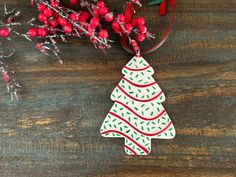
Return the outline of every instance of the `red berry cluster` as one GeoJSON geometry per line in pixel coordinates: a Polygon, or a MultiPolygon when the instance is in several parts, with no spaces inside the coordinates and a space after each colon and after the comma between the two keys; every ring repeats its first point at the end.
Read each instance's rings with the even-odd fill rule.
{"type": "MultiPolygon", "coordinates": [[[[126,35],[129,37],[132,45],[135,51],[138,51],[139,49],[138,45],[136,41],[141,42],[145,40],[145,38],[150,36],[150,34],[147,30],[146,26],[145,25],[145,19],[141,17],[133,18],[132,21],[127,20],[125,14],[118,14],[115,18],[112,12],[110,12],[103,1],[98,1],[97,4],[92,6],[92,13],[93,17],[90,22],[90,25],[95,28],[100,25],[99,23],[100,19],[104,19],[107,22],[111,22],[112,24],[112,28],[114,32],[121,35],[121,36],[126,35]],[[132,39],[131,38],[131,33],[134,33],[136,36],[136,40],[132,39]]],[[[108,33],[106,30],[102,30],[98,33],[100,37],[108,37],[108,33]]],[[[130,3],[141,5],[139,1],[140,0],[132,0],[130,3]]]]}
{"type": "MultiPolygon", "coordinates": [[[[63,38],[67,36],[81,37],[83,35],[89,37],[92,42],[93,42],[95,46],[102,49],[106,47],[109,48],[110,46],[108,43],[108,33],[106,29],[102,29],[101,18],[103,18],[108,21],[113,19],[111,13],[108,13],[108,9],[102,1],[98,2],[96,5],[85,2],[81,2],[81,7],[86,7],[81,10],[77,11],[67,8],[63,6],[60,6],[59,1],[55,0],[45,1],[47,0],[38,0],[31,4],[36,4],[39,12],[38,19],[44,25],[39,26],[32,23],[28,23],[32,26],[28,29],[27,36],[33,38],[37,37],[44,38],[63,38]],[[94,8],[89,11],[88,7],[92,6],[94,8]]],[[[40,48],[38,43],[36,46],[36,48],[45,53],[50,49],[41,43],[40,48]]],[[[78,2],[75,0],[70,0],[71,5],[74,5],[78,2]]],[[[55,47],[56,40],[53,40],[53,46],[55,47]]]]}
{"type": "MultiPolygon", "coordinates": [[[[145,25],[145,19],[141,17],[134,18],[129,21],[125,15],[121,13],[114,17],[113,13],[109,11],[104,2],[102,1],[98,1],[97,4],[92,7],[92,12],[93,18],[90,20],[95,20],[90,23],[93,27],[94,21],[96,21],[95,25],[100,25],[99,22],[100,19],[104,19],[107,22],[111,22],[112,24],[112,28],[114,32],[121,35],[121,36],[125,35],[129,37],[131,44],[136,52],[137,51],[140,50],[136,41],[141,42],[145,40],[146,38],[150,36],[150,34],[147,30],[146,26],[145,25]],[[132,32],[136,35],[136,40],[130,38],[132,32]]],[[[101,30],[99,34],[100,37],[107,37],[108,35],[107,31],[105,30],[101,30]]],[[[133,0],[129,2],[140,5],[141,5],[139,1],[140,0],[133,0]]]]}
{"type": "Polygon", "coordinates": [[[146,27],[145,24],[145,19],[141,17],[133,18],[132,21],[127,23],[125,20],[125,16],[123,14],[119,14],[115,20],[112,24],[112,27],[115,33],[120,33],[121,35],[125,35],[129,36],[133,31],[136,36],[136,40],[130,40],[133,47],[136,52],[137,50],[138,52],[139,48],[136,41],[140,42],[144,41],[146,37],[148,37],[150,33],[148,32],[146,27]]]}
{"type": "MultiPolygon", "coordinates": [[[[144,41],[148,34],[144,18],[140,17],[131,19],[133,21],[128,22],[124,14],[119,14],[115,17],[113,12],[110,11],[104,2],[100,0],[95,3],[91,3],[85,0],[81,0],[80,4],[82,9],[78,11],[76,11],[60,5],[59,0],[36,0],[31,4],[36,4],[39,12],[38,19],[44,25],[39,26],[32,23],[30,28],[28,29],[27,36],[31,38],[37,37],[50,39],[52,43],[52,37],[54,49],[57,40],[53,40],[56,38],[64,39],[65,36],[72,36],[77,37],[86,36],[93,42],[95,46],[101,49],[108,48],[111,46],[107,43],[111,40],[108,40],[109,34],[105,27],[104,23],[111,23],[113,31],[118,34],[128,36],[134,49],[137,51],[140,50],[136,41],[140,42],[144,41]],[[132,33],[137,37],[135,39],[131,39],[132,33]]],[[[45,46],[46,42],[44,43],[38,43],[35,47],[44,53],[51,48],[45,46]]],[[[79,2],[76,0],[70,0],[71,5],[75,5],[79,2]]],[[[131,0],[130,3],[139,4],[139,0],[131,0]]],[[[52,50],[54,53],[56,52],[52,50]]]]}
{"type": "MultiPolygon", "coordinates": [[[[103,1],[98,1],[96,5],[92,7],[92,14],[94,17],[90,20],[95,20],[90,23],[93,27],[94,21],[96,21],[95,25],[99,26],[99,20],[103,18],[104,18],[106,22],[112,22],[112,28],[115,33],[122,35],[126,35],[130,38],[132,32],[136,35],[136,39],[139,43],[140,42],[144,41],[146,37],[148,37],[150,33],[148,32],[146,27],[145,24],[145,19],[141,17],[133,18],[130,22],[126,20],[126,18],[124,14],[118,14],[115,18],[112,12],[110,12],[103,1]]],[[[139,48],[136,41],[131,39],[130,41],[134,41],[131,43],[135,51],[139,51],[139,48]]],[[[105,30],[101,30],[99,34],[100,37],[107,37],[108,35],[107,31],[105,30]]],[[[141,5],[140,4],[138,0],[133,0],[130,2],[141,5]]]]}

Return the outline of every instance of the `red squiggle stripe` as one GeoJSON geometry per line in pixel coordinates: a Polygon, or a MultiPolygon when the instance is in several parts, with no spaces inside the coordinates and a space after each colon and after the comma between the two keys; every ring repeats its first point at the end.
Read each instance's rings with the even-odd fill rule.
{"type": "Polygon", "coordinates": [[[137,69],[130,68],[126,66],[123,67],[131,71],[141,71],[145,70],[151,66],[149,65],[143,68],[137,69]]]}
{"type": "Polygon", "coordinates": [[[160,131],[153,133],[146,133],[141,131],[135,127],[130,123],[120,116],[112,112],[109,112],[110,114],[118,118],[123,121],[135,130],[141,134],[145,135],[146,136],[154,136],[159,134],[163,132],[167,129],[169,128],[169,127],[172,123],[171,121],[165,128],[160,131]]]}
{"type": "Polygon", "coordinates": [[[124,147],[130,151],[135,155],[137,155],[137,153],[132,149],[128,146],[125,145],[124,147]]]}
{"type": "Polygon", "coordinates": [[[128,139],[134,143],[139,147],[145,152],[148,154],[149,153],[148,149],[147,149],[131,138],[127,135],[119,131],[115,130],[108,130],[100,133],[102,134],[113,133],[117,133],[123,136],[128,139]]]}
{"type": "Polygon", "coordinates": [[[149,84],[143,85],[136,84],[125,78],[123,78],[124,80],[133,85],[137,87],[148,87],[153,85],[157,83],[155,82],[149,84]]]}
{"type": "Polygon", "coordinates": [[[154,97],[150,99],[146,100],[140,100],[133,97],[127,93],[118,85],[117,87],[126,95],[132,99],[136,101],[143,102],[149,102],[159,97],[163,92],[164,91],[162,91],[154,97]]]}
{"type": "Polygon", "coordinates": [[[164,110],[159,114],[156,116],[152,118],[146,118],[141,116],[135,112],[130,108],[123,103],[119,101],[115,100],[112,100],[115,102],[120,104],[130,111],[138,117],[144,120],[145,120],[149,121],[154,120],[162,116],[166,111],[167,110],[164,110]]]}

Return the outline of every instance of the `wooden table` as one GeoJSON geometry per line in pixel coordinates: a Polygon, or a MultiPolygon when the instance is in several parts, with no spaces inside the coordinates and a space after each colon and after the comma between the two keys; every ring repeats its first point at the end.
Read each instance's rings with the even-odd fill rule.
{"type": "MultiPolygon", "coordinates": [[[[0,176],[19,177],[33,177],[112,176],[159,176],[172,177],[207,176],[211,177],[224,176],[236,176],[236,34],[236,1],[230,0],[178,0],[175,24],[169,39],[157,52],[144,56],[156,71],[154,77],[168,97],[164,104],[177,130],[177,137],[173,140],[152,140],[152,153],[148,156],[129,157],[124,154],[123,147],[124,143],[123,139],[102,138],[99,133],[100,126],[113,103],[110,99],[110,95],[114,88],[123,76],[120,71],[132,56],[126,53],[117,41],[112,48],[105,54],[89,45],[74,39],[68,43],[59,45],[62,50],[61,58],[65,61],[63,65],[59,64],[54,56],[46,57],[33,48],[32,44],[21,38],[16,40],[17,52],[12,58],[7,60],[8,65],[15,70],[17,79],[22,85],[20,102],[11,102],[5,88],[5,84],[0,85],[1,94],[0,105],[0,176]]],[[[28,0],[1,0],[0,4],[7,3],[22,10],[21,22],[38,13],[30,5],[28,0]]],[[[152,23],[155,18],[156,12],[155,7],[145,11],[150,31],[161,31],[168,25],[162,20],[156,23],[152,23]],[[155,24],[159,24],[158,30],[155,24]]],[[[121,9],[120,1],[114,1],[113,7],[121,9]]]]}

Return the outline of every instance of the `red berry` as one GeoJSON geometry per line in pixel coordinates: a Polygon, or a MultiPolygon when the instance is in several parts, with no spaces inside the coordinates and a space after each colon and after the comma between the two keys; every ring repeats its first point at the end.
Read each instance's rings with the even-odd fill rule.
{"type": "Polygon", "coordinates": [[[50,23],[53,28],[57,27],[59,23],[58,20],[54,18],[54,19],[50,21],[50,23]]]}
{"type": "Polygon", "coordinates": [[[131,32],[133,28],[132,24],[127,23],[126,25],[125,23],[125,28],[128,33],[132,33],[131,32]]]}
{"type": "Polygon", "coordinates": [[[90,13],[87,11],[82,11],[80,15],[84,16],[87,21],[90,17],[90,13]]]}
{"type": "Polygon", "coordinates": [[[104,16],[105,15],[109,12],[108,8],[104,7],[103,7],[99,9],[100,14],[104,16]]]}
{"type": "Polygon", "coordinates": [[[97,43],[97,40],[95,38],[91,37],[90,36],[90,40],[94,43],[97,43]]]}
{"type": "Polygon", "coordinates": [[[107,13],[105,16],[105,20],[106,22],[110,22],[113,21],[114,17],[115,16],[111,13],[107,13]]]}
{"type": "Polygon", "coordinates": [[[39,20],[40,21],[44,23],[45,23],[46,20],[47,22],[47,16],[46,18],[45,14],[39,14],[38,18],[39,20]]]}
{"type": "Polygon", "coordinates": [[[43,46],[39,43],[37,43],[36,46],[37,49],[39,49],[43,46]]]}
{"type": "Polygon", "coordinates": [[[12,23],[13,19],[12,18],[8,18],[7,21],[7,23],[10,23],[8,24],[12,23]]]}
{"type": "Polygon", "coordinates": [[[86,18],[84,16],[80,15],[78,17],[78,21],[82,23],[85,23],[86,22],[86,18]]]}
{"type": "Polygon", "coordinates": [[[49,21],[47,19],[44,23],[45,27],[48,27],[49,25],[49,21]]]}
{"type": "Polygon", "coordinates": [[[98,25],[99,27],[100,22],[100,18],[94,17],[90,20],[90,23],[91,27],[96,28],[98,25]]]}
{"type": "Polygon", "coordinates": [[[137,47],[138,46],[136,41],[135,40],[131,40],[131,43],[133,47],[137,47]]]}
{"type": "Polygon", "coordinates": [[[107,47],[100,45],[97,47],[100,49],[105,49],[107,47]]]}
{"type": "Polygon", "coordinates": [[[71,24],[68,24],[64,26],[63,29],[66,34],[70,34],[73,30],[73,29],[71,24]]]}
{"type": "Polygon", "coordinates": [[[38,10],[39,12],[43,12],[46,8],[46,5],[42,3],[38,4],[38,10]]]}
{"type": "Polygon", "coordinates": [[[105,3],[102,1],[98,1],[97,4],[98,7],[101,8],[105,7],[105,3]]]}
{"type": "Polygon", "coordinates": [[[100,29],[99,36],[100,38],[107,39],[108,38],[108,34],[107,30],[103,30],[105,29],[101,30],[100,29]]]}
{"type": "Polygon", "coordinates": [[[70,4],[72,5],[76,5],[77,4],[77,0],[70,0],[70,4]]]}
{"type": "Polygon", "coordinates": [[[59,14],[55,12],[54,11],[53,15],[55,18],[59,18],[59,14]]]}
{"type": "Polygon", "coordinates": [[[96,8],[93,8],[93,14],[96,18],[97,17],[100,15],[100,11],[96,8]]]}
{"type": "Polygon", "coordinates": [[[65,18],[61,18],[59,22],[61,26],[65,26],[68,22],[65,18]]]}
{"type": "Polygon", "coordinates": [[[31,5],[34,6],[35,6],[35,0],[31,0],[31,5]]]}
{"type": "Polygon", "coordinates": [[[121,32],[121,28],[118,22],[114,21],[112,24],[112,27],[115,33],[120,33],[121,32]]]}
{"type": "Polygon", "coordinates": [[[90,26],[92,25],[88,26],[87,27],[88,33],[84,34],[87,36],[92,36],[94,33],[94,28],[92,27],[90,26]]]}
{"type": "Polygon", "coordinates": [[[72,13],[69,15],[71,20],[76,22],[78,19],[78,14],[76,13],[72,13]]]}
{"type": "Polygon", "coordinates": [[[138,45],[137,47],[136,45],[134,48],[135,51],[138,51],[139,49],[138,45]]]}
{"type": "Polygon", "coordinates": [[[146,26],[140,25],[142,26],[138,26],[138,28],[139,32],[143,34],[147,32],[147,30],[146,26]]]}
{"type": "Polygon", "coordinates": [[[30,37],[36,37],[38,33],[38,29],[36,28],[30,28],[27,33],[30,37]]]}
{"type": "Polygon", "coordinates": [[[47,33],[47,30],[43,28],[39,28],[38,31],[38,35],[42,37],[46,37],[47,33]]]}
{"type": "Polygon", "coordinates": [[[144,41],[146,37],[144,34],[138,34],[137,36],[137,40],[140,42],[144,41]]]}
{"type": "Polygon", "coordinates": [[[146,24],[145,23],[145,19],[141,17],[136,18],[137,22],[136,20],[136,25],[139,26],[146,24]]]}
{"type": "Polygon", "coordinates": [[[8,82],[10,79],[9,75],[6,73],[4,73],[2,77],[2,79],[6,82],[8,82]]]}
{"type": "Polygon", "coordinates": [[[56,1],[52,2],[51,1],[51,6],[55,8],[58,8],[59,7],[59,3],[56,1]]]}
{"type": "Polygon", "coordinates": [[[51,9],[47,8],[44,10],[44,15],[47,17],[51,17],[53,15],[53,11],[51,9]]]}
{"type": "Polygon", "coordinates": [[[133,26],[137,26],[137,18],[133,18],[132,20],[132,24],[133,26]]]}
{"type": "Polygon", "coordinates": [[[122,14],[118,14],[117,17],[120,22],[125,22],[125,16],[122,14]]]}
{"type": "Polygon", "coordinates": [[[7,28],[4,28],[0,29],[0,36],[3,37],[8,37],[10,33],[9,29],[7,28]]]}
{"type": "Polygon", "coordinates": [[[122,33],[120,32],[122,31],[114,29],[114,32],[118,34],[122,33]]]}

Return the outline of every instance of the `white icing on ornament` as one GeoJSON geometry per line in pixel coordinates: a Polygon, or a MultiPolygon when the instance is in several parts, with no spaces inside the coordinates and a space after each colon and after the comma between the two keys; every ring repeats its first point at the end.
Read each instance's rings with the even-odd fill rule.
{"type": "Polygon", "coordinates": [[[125,138],[125,152],[130,155],[146,155],[150,153],[151,149],[151,139],[173,139],[175,135],[175,129],[166,111],[162,105],[161,102],[165,101],[165,95],[153,78],[154,70],[142,57],[133,57],[127,65],[123,68],[122,73],[125,75],[111,94],[111,99],[115,102],[113,106],[102,124],[100,132],[103,137],[116,137],[125,138]]]}

